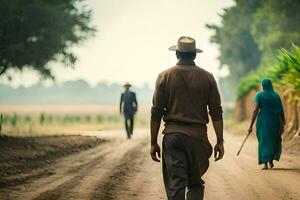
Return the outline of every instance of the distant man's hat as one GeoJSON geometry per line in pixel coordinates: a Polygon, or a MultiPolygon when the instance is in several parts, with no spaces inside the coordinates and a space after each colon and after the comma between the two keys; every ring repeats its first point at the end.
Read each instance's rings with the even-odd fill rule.
{"type": "Polygon", "coordinates": [[[170,47],[169,46],[169,50],[173,51],[184,52],[194,52],[199,53],[204,52],[201,50],[196,48],[196,43],[195,39],[192,38],[188,36],[183,36],[179,38],[178,41],[177,45],[174,45],[170,47]]]}
{"type": "Polygon", "coordinates": [[[129,82],[125,82],[123,86],[125,86],[123,87],[127,86],[131,87],[132,86],[129,82]]]}

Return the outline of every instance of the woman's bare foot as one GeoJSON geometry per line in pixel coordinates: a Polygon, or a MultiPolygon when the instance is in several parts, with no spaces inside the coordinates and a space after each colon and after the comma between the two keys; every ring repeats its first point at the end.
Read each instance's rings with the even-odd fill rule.
{"type": "Polygon", "coordinates": [[[271,170],[274,166],[274,165],[273,161],[270,161],[269,163],[271,170]]]}
{"type": "Polygon", "coordinates": [[[266,164],[264,164],[264,168],[263,166],[262,170],[267,170],[268,169],[268,165],[266,164]]]}

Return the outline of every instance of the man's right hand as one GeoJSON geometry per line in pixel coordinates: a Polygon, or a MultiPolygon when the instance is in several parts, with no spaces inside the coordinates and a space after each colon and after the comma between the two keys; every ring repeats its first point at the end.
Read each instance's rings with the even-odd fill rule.
{"type": "Polygon", "coordinates": [[[151,144],[150,154],[153,161],[160,162],[159,158],[161,157],[160,150],[160,148],[158,144],[153,144],[152,146],[151,144]]]}
{"type": "Polygon", "coordinates": [[[215,161],[217,161],[223,158],[224,154],[224,147],[223,143],[217,143],[214,148],[214,155],[215,161]]]}

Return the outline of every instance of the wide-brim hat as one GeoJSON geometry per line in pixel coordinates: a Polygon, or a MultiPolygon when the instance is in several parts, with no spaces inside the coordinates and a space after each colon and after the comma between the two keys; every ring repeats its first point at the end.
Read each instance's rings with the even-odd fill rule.
{"type": "Polygon", "coordinates": [[[127,86],[131,87],[132,86],[129,82],[125,82],[123,86],[125,86],[123,87],[127,86]]]}
{"type": "Polygon", "coordinates": [[[200,53],[204,52],[200,49],[197,49],[196,47],[196,43],[195,39],[192,38],[188,36],[183,36],[178,39],[177,45],[172,45],[174,46],[169,47],[169,50],[173,51],[184,52],[192,52],[200,53]]]}

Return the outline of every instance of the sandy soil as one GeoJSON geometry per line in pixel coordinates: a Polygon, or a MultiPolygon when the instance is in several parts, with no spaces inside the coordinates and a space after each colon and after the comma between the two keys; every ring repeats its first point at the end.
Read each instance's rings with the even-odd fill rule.
{"type": "MultiPolygon", "coordinates": [[[[15,185],[8,186],[0,188],[0,200],[6,200],[10,199],[19,200],[19,199],[26,200],[32,199],[39,200],[76,199],[80,200],[95,199],[112,200],[110,199],[135,200],[151,200],[166,199],[161,174],[161,165],[157,163],[152,162],[148,154],[149,146],[148,130],[136,130],[133,140],[126,140],[124,131],[86,132],[82,135],[94,135],[107,140],[96,145],[91,148],[83,149],[79,152],[66,155],[52,162],[26,173],[32,174],[42,170],[48,173],[15,185]]],[[[239,136],[231,134],[226,134],[226,155],[223,160],[217,162],[211,161],[211,165],[204,178],[206,183],[205,199],[211,200],[220,199],[236,199],[238,200],[267,199],[277,200],[282,199],[300,199],[300,161],[299,157],[288,155],[283,152],[281,163],[275,163],[275,169],[262,172],[257,164],[257,144],[254,136],[251,137],[239,157],[235,155],[243,138],[239,136]]],[[[15,179],[24,176],[25,172],[13,175],[15,179]]]]}

